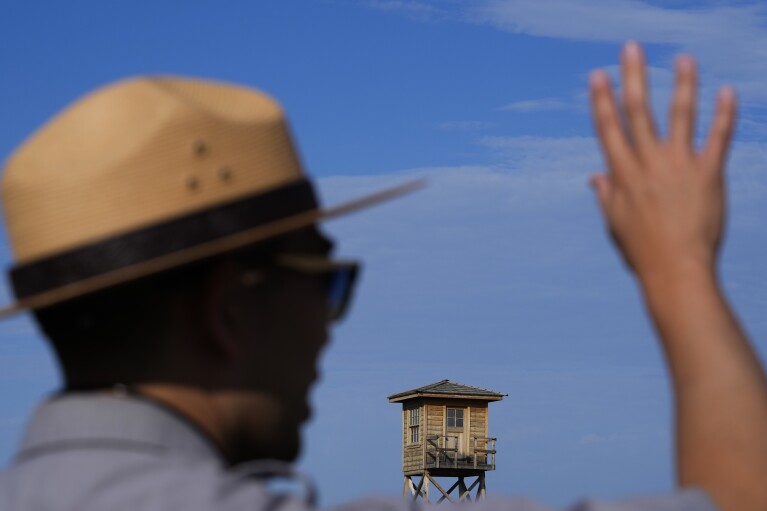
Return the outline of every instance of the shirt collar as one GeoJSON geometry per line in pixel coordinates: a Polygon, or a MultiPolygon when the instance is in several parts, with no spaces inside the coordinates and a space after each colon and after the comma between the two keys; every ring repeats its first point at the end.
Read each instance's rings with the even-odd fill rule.
{"type": "Polygon", "coordinates": [[[114,395],[91,392],[87,393],[69,393],[54,397],[42,403],[35,412],[28,426],[17,459],[18,463],[29,458],[69,449],[81,449],[91,447],[151,452],[157,455],[180,458],[206,458],[223,465],[224,461],[220,452],[212,442],[196,425],[174,410],[156,401],[136,395],[114,395]]]}

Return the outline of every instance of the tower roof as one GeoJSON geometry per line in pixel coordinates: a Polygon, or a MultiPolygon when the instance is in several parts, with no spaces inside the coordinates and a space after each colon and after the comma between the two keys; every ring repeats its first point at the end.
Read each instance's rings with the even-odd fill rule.
{"type": "Polygon", "coordinates": [[[387,397],[390,402],[399,402],[420,397],[447,397],[452,396],[457,398],[474,399],[489,401],[494,401],[501,400],[506,394],[486,389],[462,384],[445,379],[434,383],[417,388],[394,394],[387,397]]]}

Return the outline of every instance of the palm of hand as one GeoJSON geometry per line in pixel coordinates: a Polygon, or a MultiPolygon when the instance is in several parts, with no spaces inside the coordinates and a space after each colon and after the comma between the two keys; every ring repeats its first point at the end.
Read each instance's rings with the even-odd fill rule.
{"type": "Polygon", "coordinates": [[[655,131],[653,118],[648,106],[645,67],[639,46],[630,42],[623,51],[622,70],[624,87],[623,100],[626,121],[625,126],[620,122],[619,113],[607,75],[599,70],[591,78],[592,112],[601,145],[608,167],[608,174],[595,176],[592,181],[611,233],[627,263],[641,279],[657,275],[662,278],[686,265],[693,264],[713,269],[722,236],[724,219],[724,198],[723,169],[735,115],[734,94],[730,88],[720,91],[716,114],[705,147],[699,151],[694,150],[692,142],[695,122],[696,76],[694,63],[690,57],[681,57],[677,62],[675,91],[669,114],[669,136],[662,141],[655,131]]]}

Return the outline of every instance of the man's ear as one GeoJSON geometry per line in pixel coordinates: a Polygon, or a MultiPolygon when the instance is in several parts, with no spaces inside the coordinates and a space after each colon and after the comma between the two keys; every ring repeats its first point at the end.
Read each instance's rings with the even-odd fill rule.
{"type": "Polygon", "coordinates": [[[241,355],[241,298],[243,291],[240,266],[233,259],[223,259],[214,263],[204,280],[201,295],[204,333],[209,343],[209,349],[218,356],[231,360],[241,355]]]}

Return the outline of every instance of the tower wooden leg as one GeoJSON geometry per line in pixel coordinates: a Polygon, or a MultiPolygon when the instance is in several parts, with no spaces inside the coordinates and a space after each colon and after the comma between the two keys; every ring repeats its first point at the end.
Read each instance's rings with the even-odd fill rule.
{"type": "Polygon", "coordinates": [[[459,497],[459,501],[461,501],[467,498],[468,498],[468,493],[467,488],[465,484],[464,477],[459,477],[458,483],[459,497]]]}
{"type": "Polygon", "coordinates": [[[452,503],[466,501],[481,500],[486,497],[486,492],[485,473],[481,472],[476,475],[476,479],[467,487],[465,476],[457,476],[455,482],[451,485],[447,491],[431,476],[427,469],[420,477],[420,479],[417,483],[413,476],[405,476],[403,495],[412,497],[413,502],[420,497],[427,502],[431,502],[429,494],[432,485],[440,493],[435,495],[435,504],[439,504],[446,500],[452,503]],[[457,490],[458,497],[451,497],[453,490],[457,490]],[[476,487],[476,494],[472,494],[476,487]]]}
{"type": "MultiPolygon", "coordinates": [[[[422,475],[421,479],[418,484],[413,490],[413,494],[412,496],[414,502],[419,496],[422,496],[422,488],[426,480],[426,479],[425,475],[422,475]]],[[[411,486],[412,484],[412,478],[411,480],[411,486]]]]}

